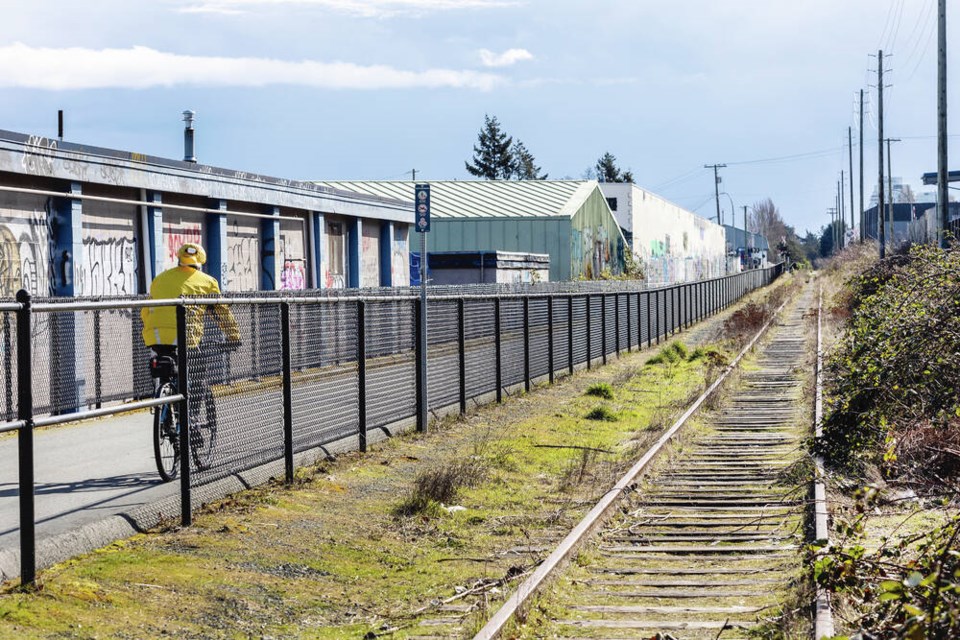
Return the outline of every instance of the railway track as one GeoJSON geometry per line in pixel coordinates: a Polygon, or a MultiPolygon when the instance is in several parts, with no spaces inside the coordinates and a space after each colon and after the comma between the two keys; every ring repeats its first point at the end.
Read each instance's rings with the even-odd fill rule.
{"type": "MultiPolygon", "coordinates": [[[[815,304],[810,285],[799,297],[787,305],[758,350],[754,362],[725,393],[718,406],[704,417],[702,424],[673,454],[671,460],[649,475],[634,492],[620,487],[618,510],[583,548],[579,562],[562,565],[579,545],[558,548],[491,619],[475,638],[496,638],[517,609],[527,605],[526,598],[548,580],[554,581],[552,592],[540,603],[546,622],[525,632],[533,637],[578,638],[645,638],[656,637],[741,639],[766,616],[775,614],[785,599],[790,580],[801,573],[807,491],[781,473],[803,455],[801,442],[810,432],[810,408],[802,389],[812,376],[808,355],[814,347],[815,336],[803,317],[815,304]]],[[[661,446],[696,408],[696,404],[661,440],[661,446]]],[[[615,500],[608,496],[608,504],[595,506],[595,511],[609,513],[615,500]]],[[[592,531],[588,516],[582,524],[581,541],[592,531]]],[[[651,450],[633,469],[643,469],[656,450],[651,450]]]]}

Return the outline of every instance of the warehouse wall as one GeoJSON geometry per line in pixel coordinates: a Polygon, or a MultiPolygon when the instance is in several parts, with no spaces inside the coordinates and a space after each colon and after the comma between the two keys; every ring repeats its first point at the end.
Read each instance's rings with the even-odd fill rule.
{"type": "Polygon", "coordinates": [[[631,247],[635,256],[642,260],[648,282],[654,284],[688,281],[726,275],[726,241],[724,228],[708,220],[632,184],[606,184],[599,185],[607,198],[616,198],[615,217],[631,238],[631,247]]]}

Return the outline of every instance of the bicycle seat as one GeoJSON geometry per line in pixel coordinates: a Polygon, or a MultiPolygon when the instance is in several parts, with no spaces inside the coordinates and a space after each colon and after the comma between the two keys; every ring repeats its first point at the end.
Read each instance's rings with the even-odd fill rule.
{"type": "Polygon", "coordinates": [[[176,359],[170,356],[154,356],[150,361],[150,370],[152,378],[171,379],[177,377],[177,364],[176,359]]]}

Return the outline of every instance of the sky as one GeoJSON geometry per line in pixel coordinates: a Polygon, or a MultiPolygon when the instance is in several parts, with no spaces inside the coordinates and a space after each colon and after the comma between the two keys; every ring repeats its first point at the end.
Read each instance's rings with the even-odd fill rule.
{"type": "MultiPolygon", "coordinates": [[[[0,129],[56,137],[58,109],[65,110],[64,140],[170,158],[183,158],[182,110],[196,111],[196,153],[200,163],[283,178],[306,180],[409,179],[414,168],[418,180],[469,179],[463,163],[470,159],[485,115],[496,116],[507,133],[523,142],[549,177],[580,179],[604,152],[611,152],[639,185],[707,218],[716,215],[712,164],[723,164],[720,203],[725,223],[734,208],[741,226],[744,207],[770,197],[788,223],[802,233],[828,224],[842,170],[849,189],[847,131],[853,127],[854,187],[859,194],[859,90],[864,89],[864,169],[867,200],[877,183],[877,52],[884,50],[884,137],[893,137],[892,173],[919,190],[921,173],[936,171],[937,0],[143,0],[0,0],[0,129]]],[[[948,50],[950,129],[960,131],[957,46],[948,50]]],[[[960,16],[948,15],[948,42],[959,43],[960,16]]],[[[950,154],[960,150],[957,134],[950,136],[950,154]]]]}

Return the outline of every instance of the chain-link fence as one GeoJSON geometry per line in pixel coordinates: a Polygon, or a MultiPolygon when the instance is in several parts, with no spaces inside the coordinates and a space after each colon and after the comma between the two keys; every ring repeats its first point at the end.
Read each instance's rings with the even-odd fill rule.
{"type": "MultiPolygon", "coordinates": [[[[16,303],[0,302],[0,409],[5,417],[0,432],[20,431],[20,500],[31,502],[21,513],[33,514],[32,428],[153,407],[155,440],[165,415],[180,421],[170,445],[178,462],[166,476],[180,474],[182,519],[190,523],[192,488],[283,459],[287,480],[292,479],[294,454],[336,443],[364,450],[372,429],[390,433],[407,425],[426,430],[424,407],[434,414],[466,411],[470,405],[501,399],[504,394],[596,365],[627,350],[655,343],[779,277],[782,265],[718,279],[655,289],[628,282],[431,288],[426,306],[426,345],[420,339],[422,303],[411,289],[298,292],[296,298],[280,293],[166,301],[49,299],[33,300],[22,294],[16,303]],[[142,309],[158,306],[176,307],[179,352],[176,372],[156,383],[148,370],[151,352],[144,344],[142,309]],[[419,371],[425,363],[426,385],[419,371]]],[[[34,531],[21,522],[21,557],[30,562],[34,531]]],[[[31,582],[34,567],[28,566],[21,575],[31,582]]]]}

